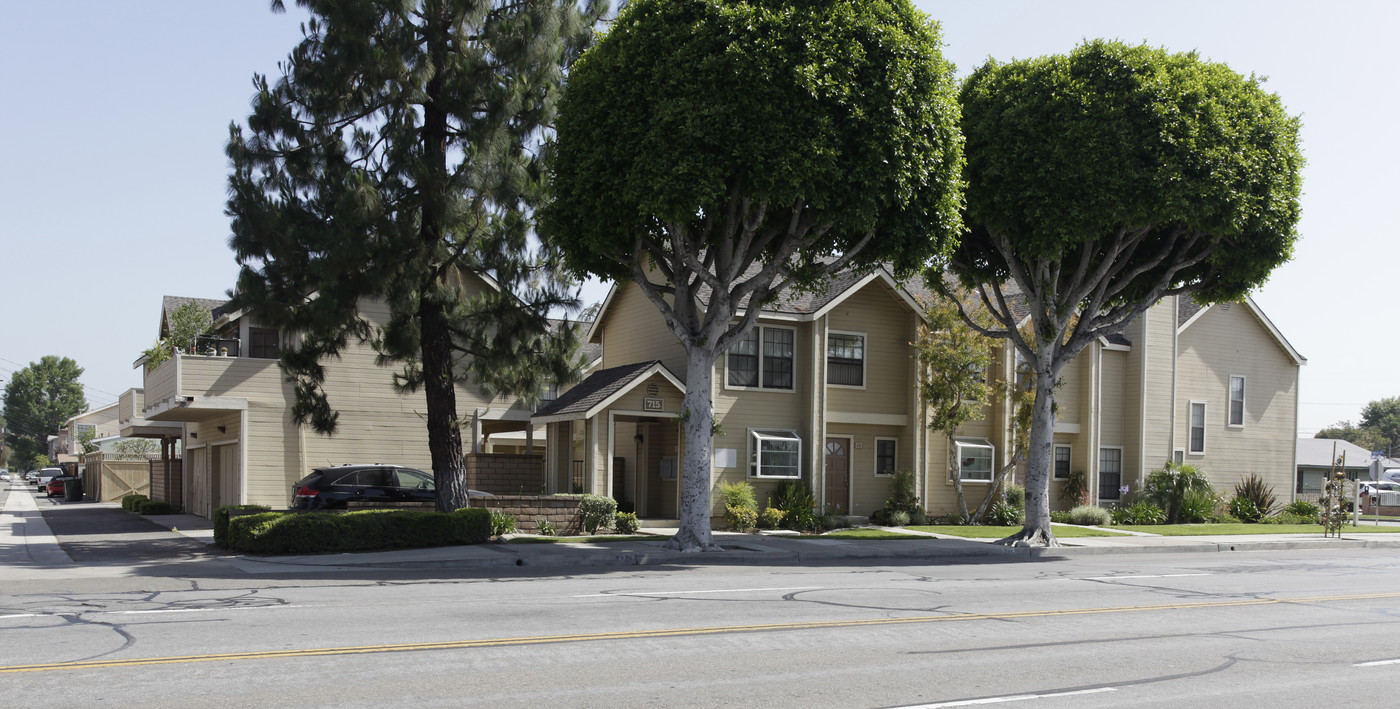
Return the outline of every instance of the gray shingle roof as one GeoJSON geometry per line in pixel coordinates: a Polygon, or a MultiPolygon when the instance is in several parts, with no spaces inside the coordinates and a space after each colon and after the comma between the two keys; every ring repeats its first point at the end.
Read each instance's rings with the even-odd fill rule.
{"type": "Polygon", "coordinates": [[[572,388],[539,409],[533,416],[538,417],[556,416],[571,414],[583,415],[597,405],[633,382],[654,365],[660,365],[658,360],[629,364],[597,371],[572,388]]]}
{"type": "Polygon", "coordinates": [[[175,311],[187,304],[192,302],[209,311],[212,318],[217,319],[227,308],[228,299],[213,299],[173,296],[163,296],[161,327],[161,336],[165,336],[164,327],[175,311]]]}
{"type": "Polygon", "coordinates": [[[1182,326],[1197,313],[1206,307],[1198,302],[1193,298],[1189,296],[1180,296],[1176,299],[1178,304],[1177,323],[1178,329],[1182,326]]]}

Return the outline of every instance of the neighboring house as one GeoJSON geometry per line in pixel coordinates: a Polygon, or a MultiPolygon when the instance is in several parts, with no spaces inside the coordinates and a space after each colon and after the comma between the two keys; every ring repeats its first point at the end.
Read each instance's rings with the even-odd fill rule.
{"type": "MultiPolygon", "coordinates": [[[[980,501],[997,470],[1009,461],[1010,406],[1000,399],[987,404],[982,419],[963,426],[954,442],[956,458],[949,457],[945,436],[928,430],[926,412],[918,397],[913,343],[921,318],[919,287],[899,283],[881,268],[865,276],[838,274],[822,293],[782,294],[761,316],[753,332],[716,363],[712,394],[719,433],[713,440],[712,492],[722,480],[752,482],[761,505],[782,480],[806,480],[823,508],[865,516],[884,505],[894,470],[915,470],[919,493],[932,514],[949,514],[957,507],[951,474],[961,474],[970,505],[980,501]]],[[[1281,490],[1292,487],[1300,357],[1251,301],[1204,308],[1168,297],[1118,336],[1096,342],[1066,368],[1058,397],[1054,494],[1074,469],[1086,473],[1092,503],[1115,503],[1124,484],[1136,487],[1147,473],[1173,458],[1200,466],[1220,488],[1256,471],[1281,490]]],[[[602,347],[602,368],[535,414],[535,421],[549,425],[546,467],[550,491],[607,494],[633,506],[643,517],[672,518],[678,516],[682,435],[678,424],[687,366],[683,348],[635,284],[613,286],[587,338],[602,347]]],[[[1009,347],[998,347],[992,375],[1009,381],[1015,359],[1009,347]]],[[[716,490],[712,515],[723,514],[716,490]]]]}
{"type": "MultiPolygon", "coordinates": [[[[260,504],[281,508],[288,504],[292,484],[318,466],[357,462],[382,462],[431,470],[426,428],[424,393],[396,393],[392,384],[393,367],[379,367],[373,347],[352,340],[340,357],[326,361],[325,393],[339,414],[337,433],[328,437],[291,421],[294,387],[281,372],[276,358],[281,348],[297,346],[295,336],[263,325],[252,312],[230,310],[223,301],[165,298],[162,326],[175,307],[192,300],[212,309],[215,336],[196,340],[196,354],[180,354],[145,373],[144,409],[131,425],[178,422],[184,455],[178,479],[165,486],[167,498],[194,514],[210,516],[215,507],[230,504],[260,504]]],[[[524,434],[519,448],[528,467],[540,468],[540,457],[530,421],[533,410],[517,398],[486,399],[474,386],[457,385],[458,416],[464,422],[463,439],[468,457],[481,456],[483,440],[513,431],[524,434]]],[[[374,326],[386,322],[390,311],[383,303],[367,302],[359,314],[374,326]]],[[[488,288],[492,285],[476,281],[473,287],[488,288]]],[[[469,459],[469,486],[474,467],[469,459]]]]}
{"type": "MultiPolygon", "coordinates": [[[[1371,452],[1362,447],[1344,440],[1317,438],[1299,438],[1297,442],[1298,449],[1295,493],[1300,498],[1321,496],[1324,481],[1333,469],[1335,461],[1339,470],[1344,470],[1348,480],[1370,480],[1371,452]]],[[[1383,462],[1382,469],[1400,468],[1400,461],[1386,458],[1383,462]]]]}
{"type": "Polygon", "coordinates": [[[50,454],[60,464],[79,462],[82,452],[81,440],[86,433],[91,432],[93,440],[117,436],[119,432],[118,419],[118,403],[112,404],[72,416],[63,423],[58,434],[55,451],[50,454]]]}

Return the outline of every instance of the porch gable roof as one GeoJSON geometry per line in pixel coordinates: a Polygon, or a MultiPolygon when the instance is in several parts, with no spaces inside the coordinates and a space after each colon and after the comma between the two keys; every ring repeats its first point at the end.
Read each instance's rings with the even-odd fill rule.
{"type": "Polygon", "coordinates": [[[684,393],[685,385],[668,370],[658,359],[615,367],[595,372],[551,402],[540,408],[531,419],[536,423],[549,423],[592,418],[609,405],[654,374],[660,374],[678,390],[684,393]]]}

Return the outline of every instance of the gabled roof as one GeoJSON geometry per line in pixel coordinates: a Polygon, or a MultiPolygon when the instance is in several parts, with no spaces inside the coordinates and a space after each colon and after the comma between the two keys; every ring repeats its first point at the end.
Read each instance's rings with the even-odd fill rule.
{"type": "Polygon", "coordinates": [[[590,418],[653,374],[662,374],[678,391],[685,392],[685,387],[660,361],[652,360],[597,371],[572,388],[541,408],[532,417],[533,422],[542,423],[590,418]]]}
{"type": "MultiPolygon", "coordinates": [[[[868,272],[842,271],[832,275],[819,290],[801,290],[790,287],[780,291],[775,299],[763,307],[762,317],[794,321],[809,321],[817,319],[872,281],[881,279],[916,313],[922,312],[917,299],[931,294],[918,278],[902,283],[895,280],[893,273],[887,266],[881,265],[868,272]]],[[[597,328],[604,318],[619,291],[619,284],[614,281],[585,337],[586,342],[593,342],[597,336],[597,328]]],[[[712,290],[703,284],[697,291],[697,299],[707,308],[712,290]]],[[[754,264],[740,277],[747,277],[756,273],[761,266],[754,264]]],[[[743,311],[747,306],[747,297],[736,306],[736,311],[743,311]]]]}
{"type": "Polygon", "coordinates": [[[1338,458],[1345,453],[1347,469],[1369,468],[1371,452],[1346,440],[1319,438],[1299,438],[1297,443],[1297,465],[1301,467],[1320,468],[1331,468],[1335,453],[1338,458]]]}
{"type": "MultiPolygon", "coordinates": [[[[1242,302],[1251,312],[1292,360],[1298,365],[1306,364],[1307,359],[1298,353],[1252,298],[1247,295],[1242,302]]],[[[1218,307],[1228,308],[1230,304],[1201,304],[1188,296],[1179,296],[1177,300],[1178,306],[1177,320],[1179,333],[1198,321],[1210,309],[1218,307]]]]}
{"type": "Polygon", "coordinates": [[[163,296],[162,314],[159,329],[159,335],[164,336],[166,325],[175,311],[191,302],[210,312],[212,319],[217,320],[227,308],[228,299],[213,299],[172,296],[163,296]]]}

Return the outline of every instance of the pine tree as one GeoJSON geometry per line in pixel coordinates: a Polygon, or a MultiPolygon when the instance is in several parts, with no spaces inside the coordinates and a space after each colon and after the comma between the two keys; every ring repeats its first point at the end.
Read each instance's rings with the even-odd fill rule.
{"type": "Polygon", "coordinates": [[[323,433],[333,433],[338,416],[323,389],[324,363],[355,340],[374,343],[382,365],[399,365],[392,382],[402,391],[423,391],[439,509],[452,510],[468,504],[454,383],[471,381],[488,396],[507,392],[533,400],[549,384],[574,377],[573,328],[551,333],[547,317],[550,310],[577,308],[577,297],[553,266],[559,261],[532,237],[532,209],[545,192],[540,143],[548,130],[564,70],[589,40],[603,7],[591,3],[582,8],[567,0],[445,0],[340,2],[297,0],[312,15],[274,84],[259,74],[247,134],[235,123],[229,131],[231,244],[242,267],[234,298],[269,324],[301,333],[300,345],[282,356],[282,369],[295,383],[294,419],[323,433]],[[359,310],[366,299],[383,300],[391,311],[386,323],[372,325],[359,310]]]}

